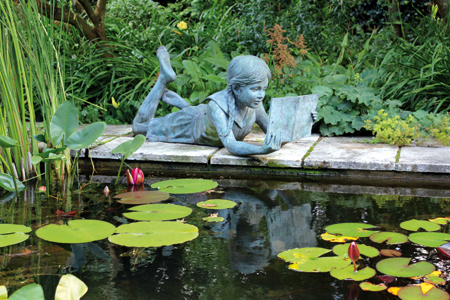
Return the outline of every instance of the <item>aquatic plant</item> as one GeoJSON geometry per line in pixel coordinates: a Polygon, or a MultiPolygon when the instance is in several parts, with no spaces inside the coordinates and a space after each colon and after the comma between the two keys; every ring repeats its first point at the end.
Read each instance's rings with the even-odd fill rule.
{"type": "Polygon", "coordinates": [[[232,208],[236,206],[236,202],[230,200],[218,199],[211,199],[209,200],[197,203],[197,206],[202,208],[211,209],[225,209],[232,208]]]}
{"type": "Polygon", "coordinates": [[[128,184],[133,185],[139,185],[143,184],[144,180],[144,175],[142,171],[138,168],[133,168],[131,174],[128,169],[126,173],[127,175],[127,180],[128,184]]]}
{"type": "MultiPolygon", "coordinates": [[[[126,141],[122,143],[116,147],[110,152],[113,154],[122,154],[121,164],[120,165],[115,184],[117,184],[119,179],[124,161],[134,153],[142,146],[146,139],[144,135],[138,134],[132,140],[126,141]]],[[[131,176],[127,169],[127,180],[128,184],[135,185],[143,184],[144,176],[141,170],[137,168],[133,168],[131,176]],[[137,176],[140,175],[143,182],[138,181],[137,176]],[[135,172],[139,172],[136,176],[135,172]],[[139,171],[135,171],[135,169],[138,170],[139,171]]]]}
{"type": "Polygon", "coordinates": [[[153,188],[157,188],[158,190],[173,194],[182,194],[195,193],[207,191],[213,189],[217,187],[218,183],[210,180],[198,179],[177,179],[175,180],[170,180],[162,181],[155,183],[150,186],[153,188]]]}
{"type": "Polygon", "coordinates": [[[128,192],[116,195],[114,198],[120,198],[120,200],[116,201],[123,204],[146,204],[158,202],[166,200],[170,198],[170,194],[164,192],[158,191],[131,191],[133,192],[128,192]]]}

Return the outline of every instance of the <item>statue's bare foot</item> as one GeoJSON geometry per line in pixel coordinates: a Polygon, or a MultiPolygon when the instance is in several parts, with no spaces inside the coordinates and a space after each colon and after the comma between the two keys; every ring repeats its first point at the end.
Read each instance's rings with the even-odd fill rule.
{"type": "Polygon", "coordinates": [[[171,66],[170,60],[170,56],[165,47],[166,46],[160,46],[157,50],[156,54],[160,63],[160,77],[162,76],[165,80],[167,84],[174,81],[176,79],[176,75],[174,71],[171,66]]]}

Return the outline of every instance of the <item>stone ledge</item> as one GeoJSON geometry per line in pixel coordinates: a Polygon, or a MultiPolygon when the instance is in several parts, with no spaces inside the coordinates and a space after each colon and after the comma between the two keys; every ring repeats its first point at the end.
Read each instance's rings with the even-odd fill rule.
{"type": "Polygon", "coordinates": [[[450,155],[450,147],[433,148],[427,147],[401,147],[400,158],[396,166],[396,171],[413,172],[447,173],[450,173],[450,163],[449,159],[450,155]]]}

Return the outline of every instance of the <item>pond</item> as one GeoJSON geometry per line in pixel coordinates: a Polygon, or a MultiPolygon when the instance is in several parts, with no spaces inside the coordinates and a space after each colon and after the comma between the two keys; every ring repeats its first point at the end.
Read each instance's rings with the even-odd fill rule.
{"type": "MultiPolygon", "coordinates": [[[[27,225],[33,229],[30,239],[17,245],[1,248],[1,261],[0,284],[8,286],[9,293],[29,283],[36,282],[42,285],[47,299],[52,299],[61,274],[72,273],[85,282],[89,289],[83,299],[371,299],[399,299],[385,291],[377,293],[361,291],[354,281],[338,280],[326,273],[306,273],[289,270],[288,263],[276,256],[287,249],[307,247],[320,247],[330,249],[337,244],[321,239],[327,225],[346,222],[366,223],[378,226],[380,230],[408,233],[398,225],[410,219],[426,220],[433,218],[450,216],[450,200],[446,190],[428,190],[424,189],[344,186],[302,182],[274,182],[235,180],[218,180],[219,186],[211,191],[193,194],[172,194],[166,202],[190,207],[194,211],[184,220],[200,229],[198,237],[183,244],[156,248],[130,248],[110,243],[108,239],[82,244],[61,244],[48,242],[37,237],[34,231],[47,224],[62,224],[65,220],[56,216],[57,209],[67,212],[78,211],[72,219],[91,219],[107,221],[117,227],[131,221],[122,215],[132,206],[118,203],[114,195],[127,191],[127,186],[108,184],[111,191],[108,197],[102,193],[106,183],[90,183],[72,191],[46,194],[27,189],[20,201],[5,194],[1,195],[0,215],[2,223],[27,225]],[[195,204],[210,199],[227,199],[238,203],[234,208],[219,210],[200,208],[195,204]],[[219,223],[207,223],[201,219],[214,211],[226,220],[219,223]]],[[[438,269],[446,272],[448,265],[437,258],[434,248],[418,246],[410,243],[389,246],[374,243],[368,238],[360,238],[358,242],[379,249],[397,249],[406,257],[412,257],[416,261],[426,260],[436,265],[438,269]]],[[[380,256],[370,259],[363,257],[360,263],[375,268],[376,263],[385,257],[380,256]]],[[[415,280],[399,279],[388,286],[403,286],[415,280]]],[[[164,179],[154,178],[145,184],[145,190],[152,190],[150,184],[164,179]]]]}

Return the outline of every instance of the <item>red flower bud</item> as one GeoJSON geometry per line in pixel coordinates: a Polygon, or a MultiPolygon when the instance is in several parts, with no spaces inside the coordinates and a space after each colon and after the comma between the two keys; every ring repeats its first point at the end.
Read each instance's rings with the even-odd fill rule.
{"type": "Polygon", "coordinates": [[[126,175],[127,176],[127,180],[128,184],[134,185],[134,181],[133,180],[132,175],[129,171],[128,169],[126,175]]]}
{"type": "Polygon", "coordinates": [[[128,184],[135,185],[139,185],[143,184],[144,180],[144,175],[142,171],[138,168],[133,168],[130,174],[129,170],[127,170],[127,180],[128,184]]]}
{"type": "Polygon", "coordinates": [[[40,186],[38,189],[39,192],[46,192],[46,186],[40,186]]]}
{"type": "Polygon", "coordinates": [[[355,273],[356,271],[356,262],[359,258],[360,256],[360,252],[356,243],[355,242],[351,242],[351,243],[348,250],[348,254],[350,259],[352,260],[354,267],[355,273]]]}

